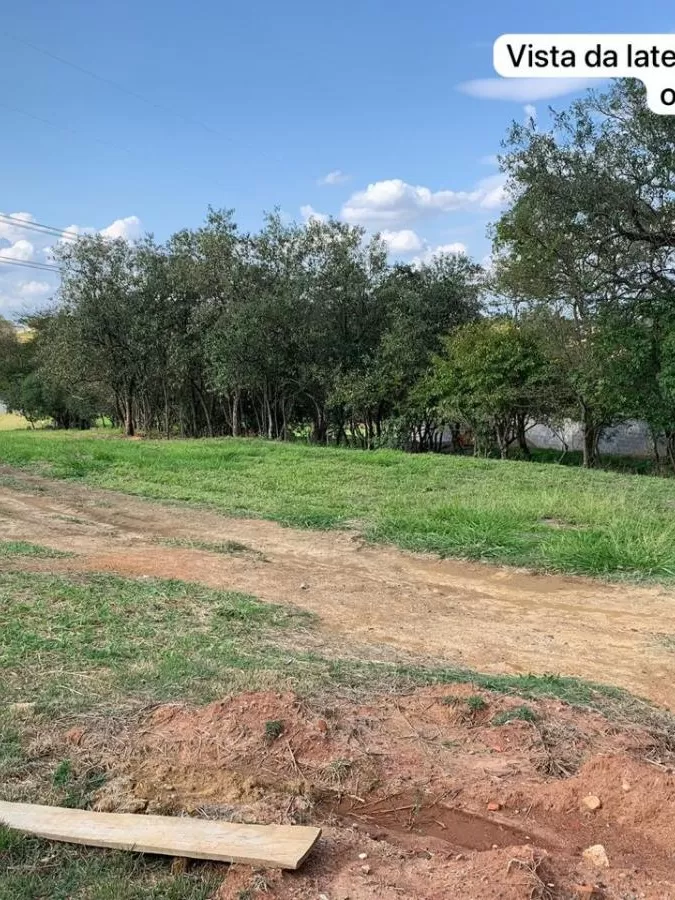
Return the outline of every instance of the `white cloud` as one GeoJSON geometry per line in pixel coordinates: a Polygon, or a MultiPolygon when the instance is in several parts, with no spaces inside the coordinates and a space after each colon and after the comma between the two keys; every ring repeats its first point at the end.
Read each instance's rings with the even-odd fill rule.
{"type": "Polygon", "coordinates": [[[522,103],[530,103],[542,100],[555,98],[582,91],[598,83],[598,79],[568,78],[487,78],[472,80],[458,85],[457,89],[467,95],[483,99],[490,99],[512,101],[522,103]]]}
{"type": "Polygon", "coordinates": [[[29,281],[20,283],[17,286],[18,292],[21,297],[31,299],[44,297],[54,290],[54,285],[45,281],[29,281]]]}
{"type": "MultiPolygon", "coordinates": [[[[4,221],[0,221],[0,239],[4,239],[12,243],[16,241],[25,234],[25,230],[20,226],[4,221]]],[[[26,222],[34,221],[34,217],[30,213],[24,212],[15,212],[17,213],[3,214],[11,216],[14,219],[26,222]]]]}
{"type": "Polygon", "coordinates": [[[322,185],[328,185],[330,186],[337,185],[349,180],[350,176],[339,169],[337,169],[330,172],[318,179],[317,184],[322,185]]]}
{"type": "MultiPolygon", "coordinates": [[[[58,285],[58,274],[44,270],[31,270],[5,262],[0,264],[0,315],[12,316],[33,311],[40,308],[49,297],[56,292],[58,285]],[[36,275],[34,281],[27,277],[32,274],[36,275]]],[[[45,232],[34,231],[21,226],[22,221],[29,225],[37,220],[28,212],[9,213],[16,222],[0,222],[0,246],[0,259],[14,258],[24,262],[54,262],[53,247],[69,238],[58,238],[45,232]]],[[[99,231],[100,235],[110,238],[120,237],[131,240],[141,233],[141,221],[136,215],[116,220],[99,231]]],[[[72,224],[62,230],[73,236],[96,233],[94,228],[72,224]]]]}
{"type": "Polygon", "coordinates": [[[480,164],[488,166],[495,167],[499,165],[499,161],[496,154],[489,154],[491,155],[486,155],[480,158],[480,164]]]}
{"type": "Polygon", "coordinates": [[[341,217],[349,223],[377,227],[401,225],[422,218],[461,210],[497,208],[503,201],[505,177],[500,174],[482,180],[472,191],[439,190],[433,191],[427,187],[409,184],[400,179],[388,179],[369,184],[365,190],[355,192],[342,207],[341,217]]]}
{"type": "Polygon", "coordinates": [[[56,293],[58,286],[58,280],[56,276],[45,272],[39,272],[40,280],[32,280],[25,278],[29,271],[24,268],[7,264],[0,264],[0,315],[11,318],[24,314],[30,313],[44,306],[49,297],[56,293]]]}
{"type": "Polygon", "coordinates": [[[134,240],[140,236],[141,230],[141,221],[137,216],[133,215],[115,221],[105,228],[101,229],[99,233],[104,237],[107,237],[112,239],[121,238],[128,241],[134,240]]]}
{"type": "Polygon", "coordinates": [[[504,205],[507,197],[506,188],[506,175],[500,173],[484,179],[479,182],[479,190],[481,194],[479,205],[481,209],[497,209],[504,205]]]}
{"type": "Polygon", "coordinates": [[[419,236],[412,229],[405,229],[397,231],[392,231],[386,230],[382,231],[380,236],[387,246],[388,252],[396,254],[406,254],[417,251],[422,249],[423,244],[419,236]]]}
{"type": "Polygon", "coordinates": [[[7,247],[0,249],[0,257],[7,259],[14,259],[24,261],[30,261],[34,258],[35,252],[35,247],[31,242],[25,239],[21,239],[7,247]]]}
{"type": "Polygon", "coordinates": [[[535,123],[537,119],[537,108],[532,104],[526,104],[524,107],[524,111],[525,115],[524,122],[525,125],[529,125],[532,119],[535,123]]]}
{"type": "Polygon", "coordinates": [[[447,244],[439,245],[433,247],[429,247],[421,254],[413,258],[411,264],[415,266],[431,263],[435,259],[444,255],[448,255],[467,254],[467,246],[460,242],[455,242],[447,244]]]}
{"type": "Polygon", "coordinates": [[[490,274],[493,273],[494,268],[495,264],[495,259],[492,253],[487,253],[480,261],[480,265],[482,266],[486,273],[490,274]]]}
{"type": "Polygon", "coordinates": [[[314,220],[322,223],[328,221],[328,216],[315,210],[311,205],[307,204],[300,207],[301,216],[306,223],[314,220]]]}

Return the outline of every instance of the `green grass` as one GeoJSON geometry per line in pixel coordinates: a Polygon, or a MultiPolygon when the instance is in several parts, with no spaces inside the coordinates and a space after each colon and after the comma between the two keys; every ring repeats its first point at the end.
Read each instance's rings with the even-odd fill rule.
{"type": "Polygon", "coordinates": [[[255,672],[259,680],[264,679],[267,654],[274,660],[276,651],[266,651],[264,641],[270,634],[292,623],[303,626],[312,620],[309,614],[261,602],[250,596],[174,581],[120,578],[108,575],[60,576],[36,574],[6,573],[0,577],[0,678],[5,702],[31,702],[65,711],[115,705],[130,698],[150,702],[181,698],[204,702],[226,694],[233,686],[235,676],[255,672]]]}
{"type": "Polygon", "coordinates": [[[13,556],[25,557],[27,556],[37,558],[65,558],[72,557],[74,554],[23,541],[0,541],[0,559],[13,556]]]}
{"type": "Polygon", "coordinates": [[[466,704],[472,713],[476,713],[485,710],[488,705],[484,698],[479,695],[470,695],[466,700],[466,704]]]}
{"type": "Polygon", "coordinates": [[[71,845],[52,843],[13,831],[0,825],[0,900],[205,900],[212,896],[222,878],[210,866],[197,864],[186,874],[173,874],[170,868],[171,860],[115,851],[93,851],[71,845]]]}
{"type": "Polygon", "coordinates": [[[492,725],[503,725],[518,720],[532,723],[537,720],[537,716],[534,710],[530,706],[522,705],[512,709],[503,711],[495,716],[492,721],[492,725]]]}
{"type": "Polygon", "coordinates": [[[394,451],[363,452],[243,439],[125,441],[117,436],[43,431],[0,433],[0,462],[54,476],[152,498],[210,507],[228,515],[257,516],[300,527],[338,528],[356,525],[372,541],[388,542],[406,549],[553,571],[612,577],[671,580],[675,577],[675,479],[648,478],[603,471],[584,471],[566,466],[431,455],[412,455],[394,451]]]}
{"type": "MultiPolygon", "coordinates": [[[[200,703],[216,699],[246,686],[252,689],[284,684],[304,694],[334,688],[351,692],[405,690],[417,685],[467,683],[479,688],[526,698],[554,698],[607,712],[639,703],[623,690],[556,675],[489,675],[458,667],[439,665],[432,667],[376,663],[330,655],[326,657],[302,650],[302,634],[314,626],[311,614],[263,602],[244,594],[215,590],[191,583],[147,578],[132,579],[108,575],[56,575],[14,573],[0,573],[0,681],[2,688],[0,712],[28,702],[38,715],[75,715],[94,710],[102,715],[128,707],[180,699],[200,703]]],[[[0,759],[15,755],[17,737],[6,721],[0,751],[0,759]]]]}
{"type": "Polygon", "coordinates": [[[199,550],[226,555],[247,555],[262,559],[263,554],[238,541],[229,540],[221,542],[214,542],[199,540],[171,538],[169,539],[158,539],[158,543],[165,546],[199,550]]]}

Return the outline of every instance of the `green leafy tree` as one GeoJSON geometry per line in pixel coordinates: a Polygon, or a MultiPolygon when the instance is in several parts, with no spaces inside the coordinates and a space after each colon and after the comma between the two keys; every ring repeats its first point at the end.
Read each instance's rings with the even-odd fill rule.
{"type": "Polygon", "coordinates": [[[445,340],[444,352],[434,359],[435,378],[440,407],[450,419],[457,419],[473,431],[477,453],[488,453],[495,442],[502,459],[506,459],[510,445],[518,439],[526,453],[525,429],[528,419],[545,415],[553,394],[553,376],[548,362],[532,333],[522,330],[513,321],[485,319],[462,327],[445,340]]]}
{"type": "Polygon", "coordinates": [[[673,269],[675,197],[672,158],[675,123],[648,112],[641,86],[631,81],[619,81],[605,94],[592,93],[555,117],[551,131],[540,133],[534,124],[513,126],[502,160],[512,204],[494,228],[494,246],[496,261],[495,290],[513,300],[544,308],[548,317],[548,353],[574,396],[576,411],[568,411],[582,422],[584,433],[584,466],[596,465],[598,439],[605,428],[626,418],[630,407],[625,344],[627,318],[653,328],[669,310],[673,269]],[[619,372],[618,361],[626,363],[619,372]]]}

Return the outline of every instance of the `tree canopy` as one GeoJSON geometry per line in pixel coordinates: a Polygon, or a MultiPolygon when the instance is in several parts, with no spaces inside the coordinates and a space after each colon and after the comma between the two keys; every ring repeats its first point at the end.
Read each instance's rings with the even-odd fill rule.
{"type": "Polygon", "coordinates": [[[533,120],[511,126],[500,157],[508,202],[493,229],[493,263],[488,273],[462,253],[440,256],[420,265],[390,264],[381,237],[336,220],[289,223],[277,213],[269,214],[258,232],[241,232],[231,210],[209,210],[203,226],[179,231],[160,244],[150,235],[135,243],[89,235],[58,245],[61,286],[55,305],[31,319],[32,341],[22,343],[9,324],[0,322],[0,398],[32,419],[48,415],[61,427],[86,427],[98,416],[107,416],[132,436],[136,430],[182,436],[261,435],[271,439],[305,439],[364,447],[395,446],[416,450],[457,449],[465,431],[477,453],[529,455],[527,432],[533,423],[581,422],[586,466],[597,464],[599,439],[607,428],[632,418],[644,419],[675,467],[675,317],[672,304],[675,256],[675,117],[650,113],[641,83],[619,79],[604,93],[591,92],[551,118],[551,127],[542,131],[533,120]]]}

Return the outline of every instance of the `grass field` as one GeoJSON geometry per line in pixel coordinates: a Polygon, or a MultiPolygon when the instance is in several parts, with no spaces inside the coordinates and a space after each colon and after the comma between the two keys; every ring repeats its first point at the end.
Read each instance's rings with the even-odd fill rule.
{"type": "Polygon", "coordinates": [[[0,462],[56,477],[77,479],[89,484],[148,497],[207,506],[230,515],[262,517],[298,527],[333,528],[355,527],[373,541],[391,543],[407,549],[529,567],[539,570],[636,579],[672,580],[675,575],[675,479],[648,478],[601,471],[585,471],[563,466],[381,451],[370,453],[250,440],[130,441],[102,433],[14,432],[0,433],[0,462]]]}

